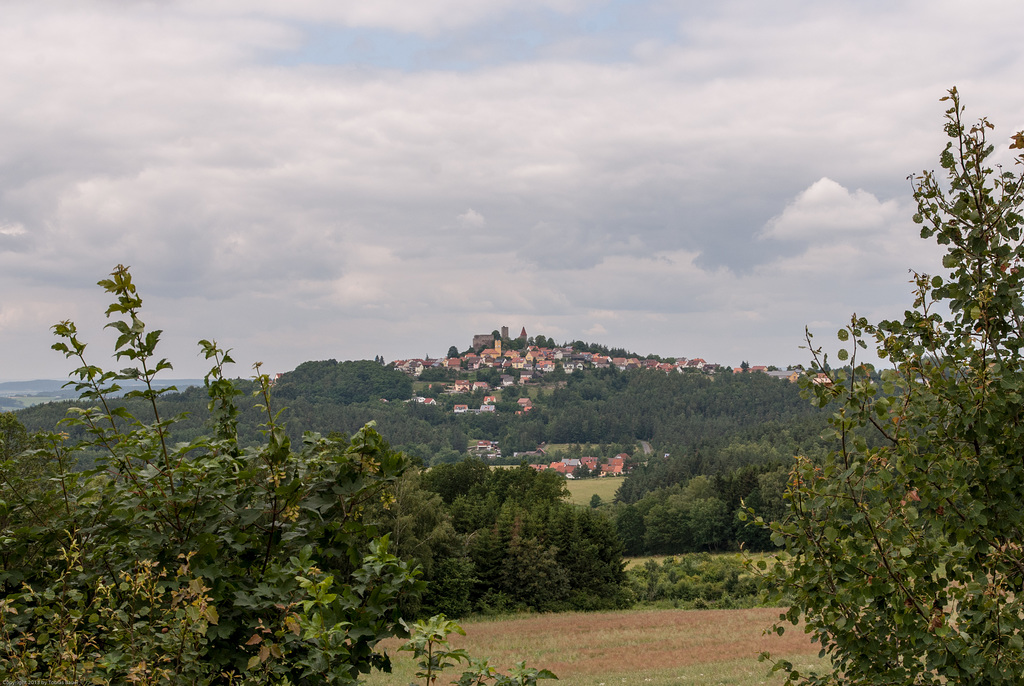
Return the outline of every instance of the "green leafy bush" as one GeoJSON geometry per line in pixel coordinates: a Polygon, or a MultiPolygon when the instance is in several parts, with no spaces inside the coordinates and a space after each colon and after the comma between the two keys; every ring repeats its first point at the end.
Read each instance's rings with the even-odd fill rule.
{"type": "MultiPolygon", "coordinates": [[[[1024,435],[1024,246],[1022,242],[1024,178],[988,161],[995,148],[986,140],[992,125],[985,119],[967,126],[956,89],[948,94],[945,130],[950,139],[940,157],[945,183],[930,171],[913,179],[921,235],[945,247],[944,276],[915,275],[915,302],[902,319],[874,324],[856,316],[839,334],[838,359],[849,366],[829,373],[829,384],[808,384],[805,389],[819,407],[830,406],[832,428],[840,446],[821,461],[800,459],[790,479],[790,517],[771,526],[773,539],[789,556],[769,568],[771,583],[793,595],[793,607],[779,619],[778,632],[802,620],[833,668],[826,674],[804,674],[785,661],[775,664],[794,682],[814,684],[1019,684],[1024,673],[1024,531],[1022,439],[1024,435]],[[857,353],[869,340],[891,365],[878,379],[869,365],[857,363],[857,353]],[[868,427],[882,440],[872,445],[863,436],[868,427]]],[[[1012,137],[1011,150],[1024,150],[1023,131],[1012,137]]],[[[827,358],[816,349],[817,369],[827,369],[827,358]]],[[[1016,151],[1016,164],[1024,164],[1024,155],[1016,151]]]]}
{"type": "Polygon", "coordinates": [[[142,301],[127,269],[119,266],[100,286],[117,298],[106,311],[118,336],[114,353],[130,366],[116,373],[88,363],[74,323],[58,323],[54,348],[80,363],[73,384],[89,407],[75,409],[64,422],[83,427],[87,439],[72,444],[60,433],[44,434],[40,448],[15,457],[5,455],[0,470],[0,592],[0,673],[18,679],[81,680],[92,683],[236,683],[347,684],[372,668],[389,669],[389,659],[377,646],[385,637],[406,635],[397,610],[401,598],[423,591],[416,571],[387,551],[387,542],[362,515],[409,466],[370,425],[347,440],[310,433],[293,446],[271,405],[268,378],[257,371],[257,390],[265,417],[262,444],[244,448],[237,439],[237,389],[222,373],[231,355],[207,340],[199,344],[213,366],[206,377],[210,432],[187,442],[175,442],[176,416],[162,416],[152,379],[171,364],[155,355],[161,332],[147,329],[140,317],[142,301]],[[151,408],[149,419],[138,418],[111,401],[126,378],[144,382],[144,389],[126,393],[151,408]],[[77,456],[87,451],[95,455],[91,468],[76,472],[77,456]]]}
{"type": "Polygon", "coordinates": [[[760,604],[761,588],[756,576],[750,572],[741,556],[736,554],[711,555],[707,553],[696,553],[664,558],[661,562],[651,560],[627,570],[628,582],[635,596],[642,602],[658,606],[667,606],[700,609],[717,608],[753,607],[760,604]]]}

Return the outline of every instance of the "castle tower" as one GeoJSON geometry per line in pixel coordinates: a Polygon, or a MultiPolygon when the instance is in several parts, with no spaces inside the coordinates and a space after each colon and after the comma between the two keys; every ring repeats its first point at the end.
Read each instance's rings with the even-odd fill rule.
{"type": "Polygon", "coordinates": [[[520,339],[525,340],[528,338],[526,330],[524,325],[521,331],[521,333],[519,337],[520,339]]]}

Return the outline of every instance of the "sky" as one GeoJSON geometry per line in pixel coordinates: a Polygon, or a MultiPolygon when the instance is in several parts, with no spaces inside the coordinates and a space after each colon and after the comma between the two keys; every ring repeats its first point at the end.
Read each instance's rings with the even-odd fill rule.
{"type": "Polygon", "coordinates": [[[909,269],[936,273],[942,252],[917,234],[909,175],[938,167],[946,89],[957,86],[971,119],[986,116],[997,126],[991,138],[1002,151],[1024,123],[1023,3],[1013,0],[760,1],[756,0],[289,0],[6,0],[0,8],[0,339],[0,381],[63,377],[77,365],[51,350],[53,324],[71,319],[82,333],[89,363],[115,369],[104,292],[95,284],[120,264],[130,266],[148,327],[164,330],[159,353],[174,365],[170,378],[196,378],[209,370],[196,341],[209,338],[233,350],[232,376],[288,371],[304,361],[439,356],[503,325],[563,341],[580,339],[635,351],[733,364],[806,364],[805,326],[826,349],[837,348],[835,332],[855,313],[873,320],[897,316],[912,303],[909,269]]]}

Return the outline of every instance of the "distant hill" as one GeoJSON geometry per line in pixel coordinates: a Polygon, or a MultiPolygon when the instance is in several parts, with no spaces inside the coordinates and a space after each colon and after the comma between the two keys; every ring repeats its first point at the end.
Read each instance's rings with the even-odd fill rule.
{"type": "Polygon", "coordinates": [[[42,379],[44,380],[0,382],[0,394],[25,393],[34,393],[59,391],[65,382],[63,381],[42,379]]]}
{"type": "MultiPolygon", "coordinates": [[[[30,394],[59,392],[69,390],[63,388],[68,380],[38,379],[40,380],[0,382],[0,395],[30,394]]],[[[154,386],[160,388],[175,386],[182,390],[190,386],[204,386],[204,379],[162,379],[154,381],[154,386]]],[[[123,381],[119,384],[126,389],[145,387],[141,382],[133,381],[123,381]]]]}
{"type": "MultiPolygon", "coordinates": [[[[78,398],[78,394],[73,387],[64,388],[66,380],[38,379],[37,380],[0,382],[0,409],[7,410],[24,408],[57,400],[69,400],[78,398]]],[[[164,388],[174,385],[180,392],[191,386],[203,386],[203,379],[166,379],[154,381],[154,388],[164,388]]],[[[119,384],[126,390],[145,388],[143,383],[135,381],[124,381],[119,384]]]]}

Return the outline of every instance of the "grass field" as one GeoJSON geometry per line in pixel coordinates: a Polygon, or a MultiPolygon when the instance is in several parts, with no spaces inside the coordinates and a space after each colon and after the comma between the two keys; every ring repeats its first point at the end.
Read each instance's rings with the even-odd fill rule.
{"type": "MultiPolygon", "coordinates": [[[[727,552],[720,552],[718,553],[712,553],[713,558],[721,558],[719,557],[731,558],[736,564],[740,564],[745,560],[749,559],[755,562],[763,559],[769,564],[775,563],[776,557],[775,553],[727,552]]],[[[648,556],[625,557],[626,565],[627,569],[643,565],[648,561],[652,560],[660,564],[667,558],[673,558],[677,559],[685,556],[683,555],[652,555],[648,556]]]]}
{"type": "Polygon", "coordinates": [[[611,503],[616,491],[623,481],[622,477],[604,477],[574,480],[570,479],[566,481],[571,500],[574,504],[589,505],[593,495],[598,494],[604,503],[611,503]]]}
{"type": "MultiPolygon", "coordinates": [[[[580,444],[566,443],[549,443],[545,445],[546,452],[550,455],[557,453],[568,453],[572,448],[576,447],[580,444]]],[[[639,444],[635,447],[638,452],[642,450],[639,444]]],[[[587,446],[584,443],[584,448],[587,446]]]]}
{"type": "MultiPolygon", "coordinates": [[[[768,676],[768,665],[757,662],[757,654],[765,649],[800,666],[820,664],[818,649],[797,626],[781,637],[763,632],[779,614],[777,609],[761,609],[684,611],[680,610],[633,611],[616,613],[569,613],[464,622],[467,637],[454,637],[453,646],[466,648],[471,656],[490,658],[492,664],[504,668],[525,659],[528,666],[551,669],[560,681],[541,681],[545,684],[568,686],[617,686],[627,684],[662,686],[685,684],[726,684],[734,686],[780,684],[785,680],[778,676],[768,676]]],[[[411,653],[394,651],[401,641],[389,642],[396,669],[391,675],[372,675],[365,680],[368,685],[409,684],[415,680],[411,653]]],[[[441,675],[438,684],[448,684],[461,673],[454,669],[441,675]]]]}

